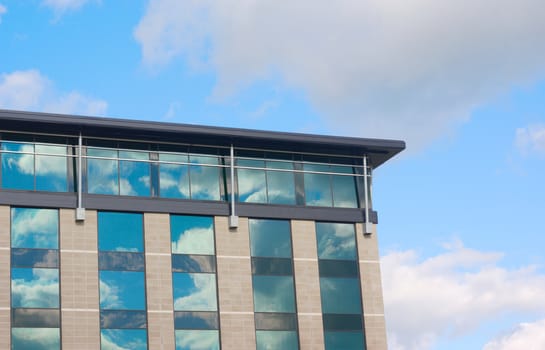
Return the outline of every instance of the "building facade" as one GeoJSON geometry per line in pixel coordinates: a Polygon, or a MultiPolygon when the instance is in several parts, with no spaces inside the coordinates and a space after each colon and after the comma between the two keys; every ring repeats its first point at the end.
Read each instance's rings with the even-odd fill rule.
{"type": "Polygon", "coordinates": [[[387,349],[376,227],[378,214],[372,209],[371,171],[404,149],[402,141],[297,134],[0,110],[0,348],[5,349],[322,349],[387,349]]]}

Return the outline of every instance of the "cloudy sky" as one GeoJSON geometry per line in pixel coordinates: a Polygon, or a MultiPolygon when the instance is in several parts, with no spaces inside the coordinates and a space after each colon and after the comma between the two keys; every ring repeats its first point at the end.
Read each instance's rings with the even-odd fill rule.
{"type": "Polygon", "coordinates": [[[226,1],[196,0],[0,0],[0,108],[95,115],[175,122],[327,134],[402,139],[408,143],[405,153],[374,172],[374,204],[380,215],[379,228],[390,348],[396,350],[461,349],[545,349],[545,271],[543,218],[545,191],[545,5],[542,0],[444,0],[384,0],[294,1],[248,0],[226,1]]]}

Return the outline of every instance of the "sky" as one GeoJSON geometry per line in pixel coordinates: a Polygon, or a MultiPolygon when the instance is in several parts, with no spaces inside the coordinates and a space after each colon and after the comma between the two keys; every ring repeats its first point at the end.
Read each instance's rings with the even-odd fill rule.
{"type": "Polygon", "coordinates": [[[379,236],[389,348],[395,350],[468,349],[545,349],[545,240],[541,223],[545,207],[545,2],[541,0],[442,0],[378,0],[300,1],[245,0],[229,1],[193,0],[0,0],[0,108],[246,128],[406,140],[408,149],[373,172],[374,208],[379,212],[379,236]]]}

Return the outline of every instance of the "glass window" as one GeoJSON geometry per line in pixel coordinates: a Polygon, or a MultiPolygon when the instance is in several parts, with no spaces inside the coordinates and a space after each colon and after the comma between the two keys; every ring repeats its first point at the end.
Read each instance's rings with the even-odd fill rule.
{"type": "Polygon", "coordinates": [[[12,349],[15,350],[21,349],[44,350],[60,349],[60,328],[12,328],[12,349]]]}
{"type": "Polygon", "coordinates": [[[201,200],[214,200],[218,201],[221,200],[220,191],[220,171],[218,159],[217,157],[191,155],[190,158],[191,167],[190,165],[191,198],[201,200]]]}
{"type": "Polygon", "coordinates": [[[137,252],[143,252],[143,218],[142,214],[136,213],[110,212],[98,212],[98,231],[99,249],[102,251],[114,251],[137,252]]]}
{"type": "Polygon", "coordinates": [[[331,259],[352,260],[356,260],[355,231],[354,224],[336,223],[316,223],[316,229],[318,253],[318,257],[321,259],[331,259]]]}
{"type": "Polygon", "coordinates": [[[216,272],[216,263],[215,256],[209,255],[192,255],[172,254],[172,272],[183,272],[212,273],[216,272]]]}
{"type": "Polygon", "coordinates": [[[109,310],[102,310],[100,314],[100,320],[101,328],[120,329],[146,329],[146,311],[138,311],[130,310],[132,311],[109,310]]]}
{"type": "MultiPolygon", "coordinates": [[[[358,206],[356,183],[353,176],[334,175],[332,176],[333,186],[333,201],[334,207],[338,207],[357,208],[358,206]]],[[[331,171],[337,173],[353,174],[352,167],[342,166],[333,166],[331,171]]]]}
{"type": "Polygon", "coordinates": [[[143,329],[101,329],[101,349],[105,350],[116,349],[120,349],[143,350],[147,349],[147,331],[143,329]]]}
{"type": "Polygon", "coordinates": [[[256,338],[257,350],[274,350],[281,349],[285,350],[294,349],[292,350],[298,349],[298,343],[297,332],[293,331],[262,331],[258,330],[256,333],[256,338]]]}
{"type": "Polygon", "coordinates": [[[100,285],[100,305],[101,309],[128,310],[144,310],[146,306],[145,295],[145,278],[143,272],[117,271],[99,271],[100,285]]]}
{"type": "Polygon", "coordinates": [[[163,154],[159,154],[159,159],[161,162],[159,169],[160,196],[167,198],[175,198],[186,199],[190,198],[189,183],[189,179],[188,154],[163,154]]]}
{"type": "Polygon", "coordinates": [[[254,308],[256,312],[295,312],[295,304],[293,278],[292,276],[268,276],[254,275],[253,278],[254,300],[254,308]]]}
{"type": "Polygon", "coordinates": [[[13,308],[12,311],[12,327],[29,327],[52,328],[56,328],[60,327],[60,313],[59,309],[42,309],[20,308],[13,308]]]}
{"type": "Polygon", "coordinates": [[[260,160],[253,160],[239,159],[237,161],[237,165],[243,167],[251,167],[260,168],[263,170],[253,169],[237,169],[238,187],[238,199],[240,202],[259,203],[267,203],[266,177],[264,169],[265,165],[265,162],[260,160]]]}
{"type": "Polygon", "coordinates": [[[201,216],[193,216],[171,215],[171,232],[172,254],[195,254],[214,255],[214,237],[213,218],[201,216]]]}
{"type": "Polygon", "coordinates": [[[99,254],[99,270],[109,270],[132,271],[144,271],[145,267],[144,254],[140,253],[124,252],[104,252],[100,251],[99,254]]]}
{"type": "Polygon", "coordinates": [[[281,220],[272,220],[250,219],[249,223],[251,250],[251,255],[255,257],[274,257],[289,258],[292,256],[291,247],[291,234],[289,221],[281,220]]]}
{"type": "Polygon", "coordinates": [[[24,190],[34,190],[34,145],[26,143],[19,143],[4,141],[1,146],[2,152],[2,188],[24,190]]]}
{"type": "Polygon", "coordinates": [[[219,332],[216,330],[175,330],[176,350],[219,350],[219,332]]]}
{"type": "Polygon", "coordinates": [[[182,311],[217,311],[216,280],[215,274],[195,273],[173,273],[173,282],[174,290],[173,294],[174,300],[174,309],[182,311]]]}
{"type": "Polygon", "coordinates": [[[19,308],[59,308],[59,270],[46,268],[11,268],[11,281],[12,307],[19,308]]]}
{"type": "Polygon", "coordinates": [[[149,153],[138,151],[119,151],[119,158],[124,160],[119,160],[119,186],[121,195],[140,196],[150,196],[151,192],[149,153]]]}
{"type": "Polygon", "coordinates": [[[116,150],[101,149],[95,148],[87,148],[87,170],[88,174],[87,179],[88,189],[88,193],[99,194],[104,194],[119,195],[119,185],[118,160],[117,162],[118,155],[116,150]]]}
{"type": "Polygon", "coordinates": [[[287,258],[264,258],[252,257],[252,273],[256,275],[293,275],[293,270],[292,263],[291,259],[287,258]]]}
{"type": "Polygon", "coordinates": [[[58,211],[54,209],[18,208],[11,208],[11,245],[15,248],[43,248],[58,249],[58,211]]]}
{"type": "Polygon", "coordinates": [[[330,172],[329,165],[311,164],[306,163],[303,168],[310,173],[304,173],[305,201],[308,206],[323,206],[332,207],[332,200],[330,179],[330,175],[326,174],[312,173],[313,172],[330,172]]]}
{"type": "Polygon", "coordinates": [[[201,312],[177,311],[174,313],[175,321],[175,329],[219,329],[219,323],[218,316],[217,312],[201,312]]]}
{"type": "Polygon", "coordinates": [[[297,321],[295,313],[255,313],[255,324],[257,330],[297,330],[297,321]]]}
{"type": "Polygon", "coordinates": [[[293,162],[267,161],[265,166],[270,169],[277,169],[290,170],[290,172],[282,171],[267,170],[267,188],[268,202],[272,204],[277,204],[294,205],[296,201],[295,196],[295,186],[293,168],[293,162]]]}
{"type": "Polygon", "coordinates": [[[354,278],[336,278],[320,277],[320,283],[322,306],[322,312],[325,313],[348,314],[356,314],[361,313],[361,305],[360,284],[358,279],[354,278]]]}
{"type": "Polygon", "coordinates": [[[325,348],[328,350],[342,350],[351,349],[355,350],[364,349],[364,341],[362,332],[332,332],[327,331],[324,332],[325,348]]]}
{"type": "Polygon", "coordinates": [[[35,157],[36,190],[41,191],[48,191],[65,192],[68,190],[67,175],[67,146],[39,145],[35,145],[36,156],[35,157]]]}

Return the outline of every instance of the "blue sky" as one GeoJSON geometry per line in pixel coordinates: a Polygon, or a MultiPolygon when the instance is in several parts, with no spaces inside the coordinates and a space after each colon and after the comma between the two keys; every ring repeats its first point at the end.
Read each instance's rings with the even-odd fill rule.
{"type": "Polygon", "coordinates": [[[0,0],[0,108],[107,116],[125,118],[353,136],[406,139],[407,151],[374,172],[374,204],[380,216],[379,232],[390,348],[395,350],[430,349],[545,349],[545,279],[542,226],[545,192],[545,5],[541,0],[413,1],[342,0],[335,3],[304,0],[293,3],[244,0],[233,2],[158,0],[26,0],[0,0]]]}

